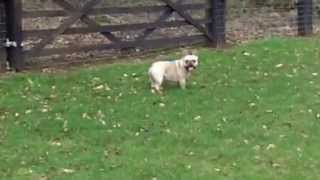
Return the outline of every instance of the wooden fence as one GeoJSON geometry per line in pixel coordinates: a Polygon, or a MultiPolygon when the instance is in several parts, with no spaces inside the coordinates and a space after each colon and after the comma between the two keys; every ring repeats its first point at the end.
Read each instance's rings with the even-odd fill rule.
{"type": "MultiPolygon", "coordinates": [[[[66,0],[51,0],[62,9],[56,10],[35,10],[37,11],[24,10],[22,0],[12,0],[8,1],[0,0],[0,6],[4,3],[6,18],[6,37],[9,41],[9,45],[6,49],[9,63],[15,70],[19,71],[24,69],[26,60],[37,57],[66,54],[111,49],[138,48],[152,48],[173,47],[198,43],[208,43],[215,47],[224,46],[226,39],[226,0],[207,0],[206,3],[200,3],[186,4],[181,0],[174,1],[170,0],[161,0],[163,5],[156,5],[133,7],[98,7],[102,0],[89,0],[82,7],[74,6],[66,0]],[[134,14],[144,12],[160,12],[159,16],[154,22],[110,25],[101,25],[93,16],[105,14],[134,14]],[[101,43],[90,45],[75,45],[68,47],[53,47],[49,46],[59,35],[88,34],[90,33],[99,33],[108,40],[108,43],[101,43]],[[186,26],[187,25],[192,26],[199,32],[197,35],[187,35],[178,37],[147,39],[156,29],[186,26]],[[56,17],[64,17],[64,19],[56,28],[38,29],[24,29],[22,24],[24,19],[33,18],[54,18],[56,17]],[[130,41],[126,41],[122,38],[115,35],[115,32],[125,32],[133,30],[143,30],[142,34],[130,41]],[[206,12],[206,17],[199,19],[194,18],[189,12],[191,10],[198,10],[206,12]],[[23,44],[27,38],[36,38],[40,39],[30,48],[25,48],[23,44]],[[169,21],[168,20],[174,12],[179,15],[182,19],[169,21]],[[79,20],[87,26],[85,27],[76,27],[72,26],[79,20]]],[[[308,35],[312,34],[312,0],[298,0],[297,9],[298,7],[298,35],[308,35]]],[[[5,28],[0,25],[0,30],[5,28]]]]}

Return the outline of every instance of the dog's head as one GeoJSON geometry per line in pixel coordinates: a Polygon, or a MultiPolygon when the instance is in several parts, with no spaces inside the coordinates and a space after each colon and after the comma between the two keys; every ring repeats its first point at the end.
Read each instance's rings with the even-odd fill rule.
{"type": "Polygon", "coordinates": [[[199,62],[197,61],[199,60],[198,56],[197,56],[193,54],[189,54],[183,57],[184,66],[186,70],[186,71],[190,72],[194,70],[198,67],[199,62]]]}

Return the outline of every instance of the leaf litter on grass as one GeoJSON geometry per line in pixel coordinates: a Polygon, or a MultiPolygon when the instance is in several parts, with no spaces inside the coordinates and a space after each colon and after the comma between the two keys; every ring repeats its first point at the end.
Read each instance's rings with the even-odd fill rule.
{"type": "Polygon", "coordinates": [[[209,49],[201,49],[201,66],[198,73],[191,77],[190,85],[186,91],[173,88],[166,90],[164,96],[159,97],[150,93],[146,74],[147,64],[135,65],[118,65],[57,75],[38,77],[38,75],[24,75],[23,80],[1,80],[0,92],[8,93],[0,99],[1,126],[4,136],[1,140],[1,158],[8,162],[0,167],[2,178],[18,176],[14,172],[18,171],[22,174],[38,174],[47,179],[58,179],[77,178],[81,174],[87,174],[92,179],[106,178],[123,179],[194,179],[233,179],[237,177],[258,177],[255,179],[291,179],[293,171],[299,177],[320,178],[316,171],[319,167],[315,160],[320,156],[318,152],[319,146],[315,143],[309,143],[319,137],[319,122],[318,101],[319,93],[317,68],[319,68],[314,52],[306,48],[317,50],[317,43],[313,40],[287,39],[273,39],[266,41],[260,41],[221,52],[213,52],[209,49]],[[45,161],[39,160],[38,155],[46,153],[50,154],[45,161]],[[21,92],[25,100],[21,101],[21,94],[14,93],[13,89],[21,92]],[[23,156],[25,164],[16,165],[23,156]],[[4,112],[1,111],[1,107],[8,107],[4,112]]]}

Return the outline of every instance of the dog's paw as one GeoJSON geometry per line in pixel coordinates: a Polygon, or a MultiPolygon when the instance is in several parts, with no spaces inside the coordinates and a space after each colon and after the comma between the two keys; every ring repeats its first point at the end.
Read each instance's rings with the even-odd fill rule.
{"type": "Polygon", "coordinates": [[[162,90],[158,90],[152,89],[151,92],[153,94],[163,95],[163,91],[162,90]]]}

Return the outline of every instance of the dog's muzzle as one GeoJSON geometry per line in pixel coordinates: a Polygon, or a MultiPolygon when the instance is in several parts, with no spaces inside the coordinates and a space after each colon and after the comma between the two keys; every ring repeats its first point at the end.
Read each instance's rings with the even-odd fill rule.
{"type": "Polygon", "coordinates": [[[191,71],[196,69],[197,67],[192,64],[187,65],[185,67],[186,71],[190,72],[191,71]]]}

